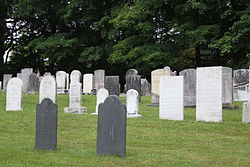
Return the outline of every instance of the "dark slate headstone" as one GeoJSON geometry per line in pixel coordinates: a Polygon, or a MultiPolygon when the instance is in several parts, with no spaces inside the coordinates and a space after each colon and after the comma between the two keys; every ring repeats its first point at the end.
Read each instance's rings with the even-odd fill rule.
{"type": "Polygon", "coordinates": [[[39,81],[39,77],[34,73],[33,73],[29,75],[28,87],[27,88],[28,94],[34,94],[39,91],[39,83],[40,83],[39,81]]]}
{"type": "Polygon", "coordinates": [[[107,97],[104,103],[99,104],[98,115],[98,124],[97,141],[97,145],[96,152],[97,150],[97,155],[118,155],[122,157],[126,156],[126,117],[127,115],[126,106],[121,104],[120,99],[116,96],[112,95],[108,97],[107,97]]]}
{"type": "Polygon", "coordinates": [[[128,91],[130,89],[135,89],[139,94],[140,96],[141,94],[141,76],[139,75],[128,75],[126,81],[126,91],[128,91]]]}
{"type": "Polygon", "coordinates": [[[57,117],[58,109],[57,105],[52,102],[53,101],[48,98],[46,98],[42,100],[42,103],[37,105],[36,118],[36,139],[35,148],[38,150],[55,150],[57,145],[57,121],[58,115],[57,117]]]}
{"type": "Polygon", "coordinates": [[[120,92],[119,77],[120,76],[106,76],[105,78],[105,82],[104,86],[105,84],[105,89],[107,89],[109,93],[109,95],[115,95],[119,97],[120,92]]]}

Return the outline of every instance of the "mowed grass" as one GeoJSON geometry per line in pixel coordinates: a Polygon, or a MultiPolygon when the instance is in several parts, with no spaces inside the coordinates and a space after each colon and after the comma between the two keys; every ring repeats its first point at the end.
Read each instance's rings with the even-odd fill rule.
{"type": "MultiPolygon", "coordinates": [[[[58,143],[56,151],[39,151],[34,149],[35,141],[35,112],[38,99],[38,95],[24,95],[23,108],[25,110],[18,112],[9,112],[5,111],[5,95],[1,91],[0,96],[0,167],[37,167],[42,166],[46,167],[79,166],[86,167],[90,166],[95,167],[103,167],[122,166],[127,167],[148,166],[152,167],[157,166],[178,166],[203,167],[207,166],[230,167],[245,167],[250,166],[250,125],[241,122],[242,108],[242,103],[234,103],[240,108],[236,110],[223,110],[223,122],[219,123],[195,122],[195,108],[185,108],[185,121],[172,121],[159,119],[159,108],[146,106],[151,102],[151,97],[143,97],[140,106],[140,113],[144,116],[141,118],[127,120],[127,155],[124,159],[117,156],[96,156],[97,117],[89,114],[95,111],[95,96],[83,96],[83,105],[87,107],[88,114],[81,115],[67,114],[63,113],[63,108],[68,106],[68,95],[59,95],[58,98],[59,113],[58,118],[58,143]]],[[[123,104],[125,101],[124,96],[122,98],[123,104]]]]}

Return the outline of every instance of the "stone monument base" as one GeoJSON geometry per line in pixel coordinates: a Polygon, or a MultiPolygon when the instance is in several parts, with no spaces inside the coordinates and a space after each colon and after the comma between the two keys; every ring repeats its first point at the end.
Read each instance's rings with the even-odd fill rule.
{"type": "Polygon", "coordinates": [[[66,113],[79,114],[85,114],[86,112],[86,107],[80,107],[82,106],[78,107],[68,107],[64,108],[64,112],[66,113]]]}
{"type": "Polygon", "coordinates": [[[139,118],[143,116],[139,114],[127,114],[127,118],[139,118]]]}

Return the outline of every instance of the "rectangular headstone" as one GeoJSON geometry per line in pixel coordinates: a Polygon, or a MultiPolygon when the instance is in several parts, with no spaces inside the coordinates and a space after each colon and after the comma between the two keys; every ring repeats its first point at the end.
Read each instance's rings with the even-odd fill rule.
{"type": "Polygon", "coordinates": [[[57,92],[57,94],[64,94],[66,93],[66,89],[67,73],[64,71],[57,71],[56,74],[57,92]]]}
{"type": "Polygon", "coordinates": [[[159,111],[160,109],[159,115],[160,119],[177,120],[184,120],[184,81],[183,76],[171,76],[167,77],[161,77],[160,80],[160,100],[159,111]]]}
{"type": "Polygon", "coordinates": [[[242,118],[242,122],[246,123],[250,123],[250,102],[245,102],[244,104],[243,102],[243,107],[242,118]]]}
{"type": "Polygon", "coordinates": [[[115,95],[119,97],[120,93],[119,77],[120,76],[106,76],[105,79],[105,89],[107,89],[109,93],[109,95],[115,95]]]}
{"type": "Polygon", "coordinates": [[[42,103],[37,105],[36,116],[36,133],[35,148],[38,150],[55,150],[57,146],[57,123],[58,117],[57,112],[58,114],[58,109],[57,105],[53,103],[50,99],[46,98],[44,99],[43,99],[42,103]]]}
{"type": "Polygon", "coordinates": [[[40,83],[39,78],[35,73],[33,73],[29,75],[29,78],[27,90],[28,94],[34,94],[38,92],[39,90],[40,83]]]}
{"type": "Polygon", "coordinates": [[[3,90],[6,91],[8,81],[12,78],[12,74],[4,74],[3,77],[3,90]]]}
{"type": "Polygon", "coordinates": [[[126,114],[127,116],[126,110],[126,106],[122,105],[118,97],[113,95],[112,95],[108,97],[107,97],[104,103],[99,104],[98,116],[97,135],[97,148],[96,146],[97,155],[118,155],[122,157],[126,156],[126,114]]]}
{"type": "Polygon", "coordinates": [[[194,69],[187,69],[182,71],[178,74],[181,76],[184,76],[184,106],[189,107],[195,106],[196,104],[196,70],[194,69]]]}
{"type": "Polygon", "coordinates": [[[15,77],[13,78],[12,78],[8,81],[6,95],[6,111],[22,111],[22,91],[23,83],[21,79],[15,77]]]}
{"type": "Polygon", "coordinates": [[[102,88],[105,88],[104,84],[105,80],[105,70],[97,70],[95,71],[94,72],[94,89],[96,89],[96,91],[97,91],[102,88]]]}
{"type": "Polygon", "coordinates": [[[151,85],[146,78],[142,79],[141,80],[141,95],[147,96],[151,96],[151,85]]]}
{"type": "Polygon", "coordinates": [[[196,98],[196,120],[199,121],[214,122],[218,122],[222,121],[222,100],[223,92],[222,94],[223,80],[223,68],[221,67],[204,67],[202,68],[197,68],[197,78],[196,82],[197,88],[196,93],[197,91],[196,98]]]}
{"type": "Polygon", "coordinates": [[[222,76],[223,78],[222,85],[223,83],[222,91],[223,97],[222,95],[222,100],[223,104],[232,104],[233,100],[233,79],[232,68],[226,67],[222,67],[222,74],[223,72],[222,76]]]}
{"type": "Polygon", "coordinates": [[[29,76],[33,73],[33,69],[31,68],[24,68],[26,69],[22,69],[21,72],[20,77],[19,75],[20,78],[23,82],[23,89],[24,93],[28,93],[29,81],[29,76]]]}
{"type": "Polygon", "coordinates": [[[83,77],[83,93],[88,94],[90,94],[93,88],[93,74],[84,74],[83,77]]]}
{"type": "Polygon", "coordinates": [[[233,100],[236,101],[248,101],[249,99],[248,87],[249,83],[249,70],[247,69],[238,69],[233,71],[233,100]]]}
{"type": "Polygon", "coordinates": [[[141,76],[139,75],[128,75],[126,78],[126,90],[128,91],[129,89],[133,89],[137,91],[139,94],[140,97],[141,93],[141,76]]]}

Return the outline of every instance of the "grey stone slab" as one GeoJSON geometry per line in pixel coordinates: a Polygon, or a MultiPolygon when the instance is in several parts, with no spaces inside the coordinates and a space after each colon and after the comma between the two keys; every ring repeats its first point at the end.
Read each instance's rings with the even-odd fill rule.
{"type": "Polygon", "coordinates": [[[245,102],[244,104],[243,102],[243,107],[242,118],[242,122],[246,123],[250,123],[250,102],[245,102]]]}
{"type": "Polygon", "coordinates": [[[248,101],[249,97],[248,89],[249,79],[249,70],[247,69],[238,69],[233,71],[233,100],[236,101],[248,101]]]}
{"type": "Polygon", "coordinates": [[[94,71],[94,89],[97,91],[102,88],[105,88],[104,84],[105,80],[105,70],[100,70],[102,69],[94,71]]]}
{"type": "Polygon", "coordinates": [[[6,91],[8,81],[12,78],[12,74],[4,74],[3,77],[3,90],[6,91]]]}
{"type": "Polygon", "coordinates": [[[147,96],[151,96],[151,85],[146,78],[142,79],[141,80],[141,95],[147,96]]]}
{"type": "Polygon", "coordinates": [[[33,73],[29,75],[29,78],[27,90],[28,94],[34,94],[38,92],[39,92],[39,88],[40,84],[39,77],[34,73],[33,73]]]}
{"type": "Polygon", "coordinates": [[[223,76],[222,81],[223,86],[222,89],[222,100],[223,104],[232,104],[233,100],[233,79],[232,68],[227,67],[223,67],[222,70],[222,78],[223,76]]]}
{"type": "Polygon", "coordinates": [[[97,155],[118,155],[122,157],[126,156],[126,114],[127,116],[126,106],[121,104],[120,99],[116,96],[112,95],[108,97],[107,97],[104,103],[99,104],[98,117],[97,145],[96,152],[97,150],[97,155]]]}
{"type": "Polygon", "coordinates": [[[192,107],[196,105],[196,70],[194,69],[186,69],[182,71],[178,74],[181,76],[184,76],[184,106],[187,107],[192,107]]]}
{"type": "Polygon", "coordinates": [[[57,105],[53,103],[51,99],[46,98],[44,99],[43,99],[42,103],[37,105],[36,118],[36,131],[35,148],[38,150],[55,150],[57,146],[57,129],[58,113],[58,109],[57,105]]]}
{"type": "Polygon", "coordinates": [[[24,68],[26,69],[21,69],[21,74],[17,76],[23,81],[23,89],[24,93],[28,94],[26,93],[28,93],[29,81],[29,76],[33,73],[33,69],[31,68],[24,68]]]}
{"type": "Polygon", "coordinates": [[[128,75],[126,81],[126,91],[128,91],[130,89],[135,89],[139,94],[140,97],[141,93],[141,76],[139,75],[128,75]]]}
{"type": "Polygon", "coordinates": [[[109,95],[115,95],[119,97],[120,92],[119,77],[120,76],[106,76],[105,79],[105,89],[107,89],[109,93],[109,95]]]}

